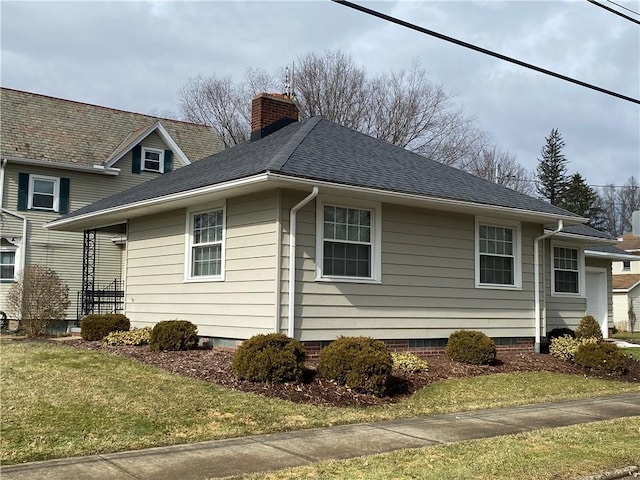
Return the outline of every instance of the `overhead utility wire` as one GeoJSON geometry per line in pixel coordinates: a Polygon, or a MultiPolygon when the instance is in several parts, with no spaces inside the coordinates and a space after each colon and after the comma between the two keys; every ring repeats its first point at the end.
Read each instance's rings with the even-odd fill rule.
{"type": "Polygon", "coordinates": [[[594,0],[586,0],[590,3],[594,5],[604,9],[619,16],[639,25],[640,25],[640,21],[626,15],[614,9],[600,3],[594,0]]]}
{"type": "Polygon", "coordinates": [[[640,100],[590,84],[581,81],[516,59],[486,49],[442,34],[376,11],[345,0],[330,0],[339,4],[405,27],[475,51],[518,65],[554,77],[624,100],[640,105],[640,100]]]}
{"type": "Polygon", "coordinates": [[[615,2],[611,0],[607,0],[608,2],[617,6],[632,13],[636,15],[640,15],[640,13],[615,2]]]}

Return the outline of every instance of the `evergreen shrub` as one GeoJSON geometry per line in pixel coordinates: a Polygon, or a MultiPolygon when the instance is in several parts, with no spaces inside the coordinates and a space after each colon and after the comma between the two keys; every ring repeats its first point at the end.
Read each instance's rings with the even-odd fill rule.
{"type": "Polygon", "coordinates": [[[328,379],[362,393],[370,393],[381,397],[387,392],[388,384],[392,369],[393,361],[387,346],[384,342],[367,337],[340,337],[320,351],[317,369],[318,373],[328,379]]]}
{"type": "Polygon", "coordinates": [[[96,341],[101,340],[111,332],[124,331],[129,331],[130,327],[130,321],[124,314],[90,314],[83,318],[80,325],[81,331],[81,336],[84,340],[91,341],[96,341]]]}
{"type": "Polygon", "coordinates": [[[282,383],[293,381],[302,381],[305,356],[304,346],[299,341],[282,334],[273,333],[256,335],[244,341],[235,352],[232,364],[233,371],[239,379],[257,382],[282,383]]]}
{"type": "Polygon", "coordinates": [[[595,338],[602,341],[603,337],[602,332],[600,326],[593,316],[589,315],[585,315],[581,320],[580,324],[575,333],[577,338],[595,338]]]}
{"type": "Polygon", "coordinates": [[[140,329],[135,328],[128,331],[121,331],[111,332],[102,339],[102,344],[112,346],[140,346],[149,344],[152,329],[150,327],[138,328],[140,329]]]}
{"type": "Polygon", "coordinates": [[[629,359],[613,344],[604,342],[598,343],[588,343],[579,347],[576,352],[574,358],[576,365],[601,373],[613,375],[622,375],[626,373],[629,359]]]}
{"type": "Polygon", "coordinates": [[[445,354],[452,360],[463,363],[479,365],[488,364],[492,363],[496,357],[496,348],[495,343],[492,339],[482,332],[470,330],[460,330],[451,334],[445,347],[445,354]]]}
{"type": "Polygon", "coordinates": [[[151,351],[179,351],[193,349],[197,346],[198,341],[197,332],[197,328],[193,323],[183,320],[169,320],[159,322],[153,327],[150,337],[149,346],[151,351]]]}

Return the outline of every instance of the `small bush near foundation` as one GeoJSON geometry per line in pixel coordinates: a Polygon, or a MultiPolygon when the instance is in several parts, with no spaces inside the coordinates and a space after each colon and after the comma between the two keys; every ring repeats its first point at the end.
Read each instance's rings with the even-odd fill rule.
{"type": "Polygon", "coordinates": [[[577,338],[596,338],[601,341],[603,338],[602,332],[600,326],[593,316],[589,315],[585,315],[581,320],[580,324],[575,333],[577,338]]]}
{"type": "Polygon", "coordinates": [[[110,333],[102,339],[102,344],[112,346],[140,346],[149,344],[152,329],[148,327],[137,329],[135,328],[129,331],[119,331],[110,333]]]}
{"type": "Polygon", "coordinates": [[[304,347],[299,341],[282,334],[273,333],[257,335],[245,340],[235,352],[232,365],[234,372],[239,379],[258,382],[279,383],[302,380],[305,355],[304,347]]]}
{"type": "Polygon", "coordinates": [[[581,367],[590,369],[597,372],[613,375],[622,375],[626,372],[628,365],[628,361],[624,354],[613,344],[604,342],[598,343],[590,343],[580,346],[577,350],[574,357],[574,362],[581,367]]]}
{"type": "Polygon", "coordinates": [[[479,365],[487,365],[493,362],[496,357],[496,348],[495,343],[492,339],[482,332],[470,330],[460,330],[451,334],[445,347],[445,354],[452,360],[463,363],[479,365]]]}
{"type": "Polygon", "coordinates": [[[151,351],[178,351],[187,350],[195,348],[198,342],[197,332],[197,328],[192,322],[181,320],[170,320],[168,321],[162,321],[156,324],[153,328],[150,337],[149,346],[151,351]]]}
{"type": "Polygon", "coordinates": [[[416,372],[424,372],[428,371],[428,363],[415,354],[408,352],[395,352],[391,354],[393,363],[393,368],[407,372],[415,373],[416,372]]]}
{"type": "Polygon", "coordinates": [[[81,336],[84,340],[91,341],[96,341],[101,340],[111,332],[122,331],[129,331],[130,327],[130,321],[125,315],[119,314],[89,314],[81,320],[81,336]]]}
{"type": "Polygon", "coordinates": [[[551,340],[549,348],[549,354],[567,361],[573,361],[576,352],[580,346],[587,344],[593,344],[598,343],[597,339],[592,337],[590,338],[575,338],[568,335],[564,335],[551,340]]]}
{"type": "Polygon", "coordinates": [[[549,341],[552,341],[553,339],[565,336],[569,336],[575,339],[576,335],[576,334],[572,329],[568,328],[554,328],[548,333],[547,337],[549,341]]]}
{"type": "Polygon", "coordinates": [[[319,374],[328,379],[333,380],[340,385],[344,385],[356,391],[382,396],[386,393],[392,369],[393,361],[387,346],[384,342],[367,337],[340,337],[320,351],[317,370],[319,374]]]}

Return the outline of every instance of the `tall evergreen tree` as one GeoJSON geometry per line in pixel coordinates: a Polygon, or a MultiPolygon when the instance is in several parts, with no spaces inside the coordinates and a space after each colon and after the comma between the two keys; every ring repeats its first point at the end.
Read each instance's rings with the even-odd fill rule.
{"type": "Polygon", "coordinates": [[[586,183],[586,180],[582,177],[580,173],[575,173],[569,181],[563,197],[558,205],[563,208],[584,217],[590,218],[589,225],[595,228],[602,228],[602,213],[599,205],[600,201],[598,193],[586,183]]]}
{"type": "Polygon", "coordinates": [[[541,158],[537,167],[537,176],[536,189],[542,199],[548,200],[553,205],[561,205],[569,182],[567,175],[567,165],[568,161],[562,153],[562,149],[565,145],[561,135],[555,127],[545,139],[546,143],[541,152],[541,158]]]}

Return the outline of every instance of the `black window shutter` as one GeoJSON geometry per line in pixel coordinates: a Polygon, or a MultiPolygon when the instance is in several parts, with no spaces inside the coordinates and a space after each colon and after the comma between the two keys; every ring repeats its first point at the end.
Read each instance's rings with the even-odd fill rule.
{"type": "Polygon", "coordinates": [[[141,149],[142,149],[140,145],[136,145],[132,150],[132,173],[136,174],[140,174],[141,172],[141,149]]]}
{"type": "Polygon", "coordinates": [[[60,181],[59,211],[60,214],[67,214],[69,211],[69,205],[70,183],[70,179],[66,178],[61,178],[60,181]]]}
{"type": "Polygon", "coordinates": [[[23,173],[19,173],[18,186],[18,196],[17,209],[20,211],[27,211],[28,201],[29,177],[29,174],[23,173]]]}
{"type": "Polygon", "coordinates": [[[171,150],[165,150],[164,153],[164,173],[169,173],[172,169],[172,164],[173,154],[171,150]]]}

